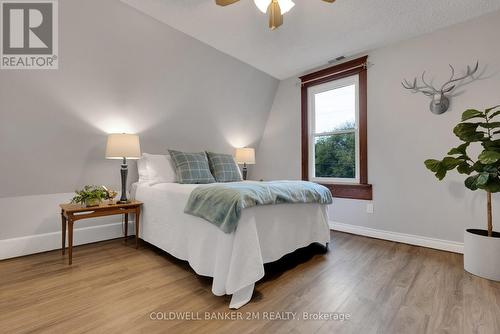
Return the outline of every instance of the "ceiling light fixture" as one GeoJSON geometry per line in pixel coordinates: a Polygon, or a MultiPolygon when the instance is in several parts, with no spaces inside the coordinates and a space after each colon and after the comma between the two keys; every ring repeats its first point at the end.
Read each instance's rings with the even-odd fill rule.
{"type": "MultiPolygon", "coordinates": [[[[296,4],[291,0],[254,0],[256,6],[261,12],[269,14],[269,27],[273,30],[277,28],[283,24],[283,15],[291,10],[296,4]]],[[[234,3],[240,0],[215,0],[216,4],[220,6],[226,6],[234,3]]],[[[335,0],[322,0],[326,2],[331,3],[335,2],[335,0]]]]}

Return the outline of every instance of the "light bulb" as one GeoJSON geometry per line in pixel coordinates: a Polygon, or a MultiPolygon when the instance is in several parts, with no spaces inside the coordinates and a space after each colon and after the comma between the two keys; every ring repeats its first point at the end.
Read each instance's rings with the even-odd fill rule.
{"type": "Polygon", "coordinates": [[[266,13],[269,5],[272,2],[269,0],[254,0],[255,4],[257,7],[262,13],[266,13]]]}
{"type": "MultiPolygon", "coordinates": [[[[278,0],[279,5],[281,10],[281,14],[284,14],[290,11],[295,5],[295,3],[291,0],[278,0]]],[[[262,13],[266,13],[270,4],[273,1],[269,0],[254,0],[255,4],[257,7],[262,13]]]]}
{"type": "Polygon", "coordinates": [[[295,3],[291,0],[278,0],[279,6],[280,4],[281,13],[284,14],[290,11],[295,5],[295,3]]]}

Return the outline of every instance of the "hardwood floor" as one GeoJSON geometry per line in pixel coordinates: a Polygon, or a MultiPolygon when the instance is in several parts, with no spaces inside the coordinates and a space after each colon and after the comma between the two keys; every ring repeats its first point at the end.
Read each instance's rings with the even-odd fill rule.
{"type": "Polygon", "coordinates": [[[239,310],[244,318],[248,312],[259,316],[260,320],[190,320],[151,320],[150,316],[188,315],[204,319],[205,313],[237,316],[237,311],[228,310],[229,297],[217,297],[211,294],[211,280],[194,274],[188,265],[144,243],[136,250],[132,241],[114,240],[75,248],[73,266],[69,267],[59,250],[0,262],[0,333],[233,333],[489,333],[500,333],[500,284],[476,277],[463,271],[461,255],[340,233],[334,231],[329,253],[323,254],[320,246],[311,246],[266,267],[266,277],[257,285],[253,301],[239,310]],[[337,312],[350,315],[350,319],[345,321],[333,320],[265,320],[272,314],[263,312],[297,312],[297,318],[302,319],[304,312],[337,312]]]}

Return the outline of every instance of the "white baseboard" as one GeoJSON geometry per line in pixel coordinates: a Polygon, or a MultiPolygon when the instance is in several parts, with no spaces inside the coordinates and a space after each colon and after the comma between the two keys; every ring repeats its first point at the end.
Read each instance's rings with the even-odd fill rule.
{"type": "MultiPolygon", "coordinates": [[[[55,232],[28,236],[10,239],[0,240],[0,260],[27,255],[53,250],[61,248],[61,232],[55,232]]],[[[122,223],[118,222],[109,224],[74,229],[74,246],[79,245],[117,238],[122,237],[122,223]]],[[[135,235],[133,222],[129,222],[129,235],[135,235]]]]}
{"type": "MultiPolygon", "coordinates": [[[[365,227],[329,221],[330,229],[364,236],[403,243],[463,254],[463,243],[395,232],[381,230],[365,227]]],[[[61,247],[61,232],[48,233],[10,239],[0,240],[0,260],[32,254],[58,249],[61,247]]],[[[120,222],[84,228],[78,228],[74,230],[74,246],[79,245],[117,238],[123,236],[121,223],[120,222]]],[[[134,235],[133,222],[129,222],[129,234],[134,235]]]]}
{"type": "Polygon", "coordinates": [[[329,221],[329,225],[332,230],[380,239],[398,242],[413,245],[463,254],[463,243],[414,235],[406,234],[395,232],[381,230],[365,227],[329,221]]]}

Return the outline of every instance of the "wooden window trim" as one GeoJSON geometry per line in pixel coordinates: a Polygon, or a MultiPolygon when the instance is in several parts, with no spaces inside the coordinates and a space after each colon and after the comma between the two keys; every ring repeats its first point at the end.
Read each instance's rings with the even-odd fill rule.
{"type": "Polygon", "coordinates": [[[314,86],[340,79],[358,74],[359,78],[359,163],[360,177],[359,184],[347,184],[341,183],[323,184],[330,189],[334,197],[368,200],[372,200],[373,196],[372,191],[372,185],[368,183],[367,146],[367,56],[365,56],[312,73],[300,77],[301,81],[301,129],[302,135],[301,139],[302,145],[302,180],[309,180],[309,139],[308,110],[308,88],[314,86]]]}

